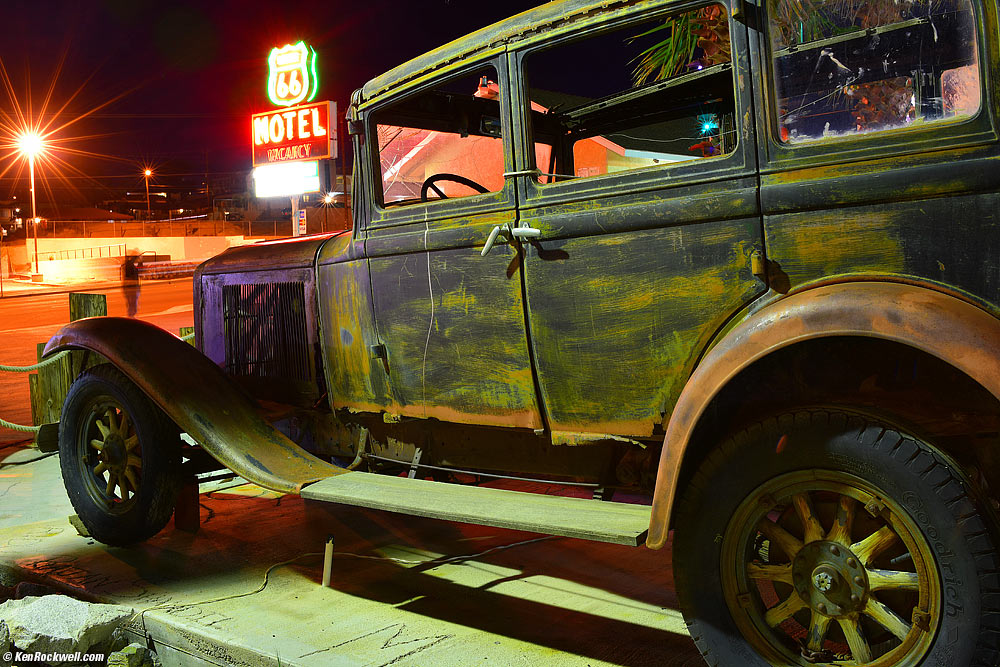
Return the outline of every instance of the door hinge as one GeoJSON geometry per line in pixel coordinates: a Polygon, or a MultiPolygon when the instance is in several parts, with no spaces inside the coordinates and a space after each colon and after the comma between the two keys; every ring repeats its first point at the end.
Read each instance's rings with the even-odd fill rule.
{"type": "Polygon", "coordinates": [[[751,271],[754,276],[766,281],[767,273],[766,264],[766,260],[762,251],[760,250],[754,250],[750,257],[751,271]]]}

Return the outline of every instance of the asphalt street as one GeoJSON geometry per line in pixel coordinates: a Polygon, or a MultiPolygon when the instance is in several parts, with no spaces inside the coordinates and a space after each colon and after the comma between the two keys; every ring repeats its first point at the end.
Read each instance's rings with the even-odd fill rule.
{"type": "MultiPolygon", "coordinates": [[[[69,298],[67,293],[12,296],[0,300],[0,365],[29,365],[36,362],[36,344],[48,340],[58,329],[69,321],[69,298]]],[[[193,322],[191,279],[160,282],[146,281],[141,286],[137,317],[175,333],[182,327],[192,326],[193,322]]],[[[15,423],[31,424],[31,417],[27,373],[0,372],[0,417],[15,423]]],[[[126,304],[122,288],[115,286],[92,290],[77,286],[73,290],[107,294],[108,314],[112,316],[126,316],[126,304]]],[[[0,428],[0,444],[23,440],[29,435],[0,428]]]]}

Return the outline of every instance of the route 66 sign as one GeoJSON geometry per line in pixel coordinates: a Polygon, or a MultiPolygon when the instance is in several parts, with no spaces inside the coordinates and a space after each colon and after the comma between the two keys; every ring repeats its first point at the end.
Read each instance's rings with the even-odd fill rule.
{"type": "Polygon", "coordinates": [[[295,44],[286,45],[280,48],[273,48],[268,57],[269,74],[268,79],[268,96],[276,106],[290,106],[315,99],[318,89],[318,80],[316,74],[316,52],[302,41],[295,44]]]}

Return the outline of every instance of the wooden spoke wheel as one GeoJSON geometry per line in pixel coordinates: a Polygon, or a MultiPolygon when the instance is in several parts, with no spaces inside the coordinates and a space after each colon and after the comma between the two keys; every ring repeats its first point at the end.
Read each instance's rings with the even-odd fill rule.
{"type": "Polygon", "coordinates": [[[673,546],[674,572],[678,595],[692,637],[710,666],[862,665],[870,667],[966,667],[995,664],[1000,652],[1000,629],[992,620],[1000,615],[1000,598],[994,593],[1000,574],[996,525],[988,502],[953,461],[932,445],[880,423],[844,412],[812,410],[772,418],[743,429],[709,453],[686,487],[677,508],[673,546]]]}
{"type": "Polygon", "coordinates": [[[785,653],[788,659],[805,658],[816,661],[878,666],[917,665],[927,653],[940,621],[942,585],[930,545],[904,510],[861,479],[841,472],[814,470],[786,474],[761,486],[742,503],[723,537],[722,561],[740,566],[722,569],[723,590],[743,633],[760,654],[785,653]]]}
{"type": "Polygon", "coordinates": [[[60,423],[60,453],[62,473],[67,492],[77,513],[93,537],[108,544],[121,545],[141,541],[156,533],[165,525],[173,511],[179,480],[180,447],[178,430],[153,403],[126,377],[114,367],[104,365],[88,369],[77,378],[67,396],[60,423]]]}
{"type": "Polygon", "coordinates": [[[79,459],[91,471],[90,476],[83,472],[88,491],[95,502],[104,502],[112,512],[126,511],[130,504],[135,502],[142,471],[142,458],[137,435],[133,423],[125,409],[109,396],[100,398],[85,420],[89,423],[87,437],[79,439],[80,446],[87,440],[88,449],[79,459]]]}

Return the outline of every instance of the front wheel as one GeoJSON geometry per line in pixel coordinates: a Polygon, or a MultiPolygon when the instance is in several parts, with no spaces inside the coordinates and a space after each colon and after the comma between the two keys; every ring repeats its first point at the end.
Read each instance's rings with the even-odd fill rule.
{"type": "Polygon", "coordinates": [[[742,431],[716,449],[696,473],[680,504],[673,554],[678,593],[692,636],[709,665],[795,665],[828,664],[888,667],[997,665],[1000,652],[1000,600],[998,594],[1000,563],[992,528],[964,475],[931,445],[882,425],[840,412],[810,411],[776,417],[742,431]]]}
{"type": "Polygon", "coordinates": [[[124,545],[144,540],[162,529],[172,515],[179,486],[180,442],[177,428],[123,373],[109,365],[100,365],[84,371],[73,383],[65,401],[59,426],[59,446],[61,471],[69,499],[81,520],[95,539],[110,545],[124,545]]]}

